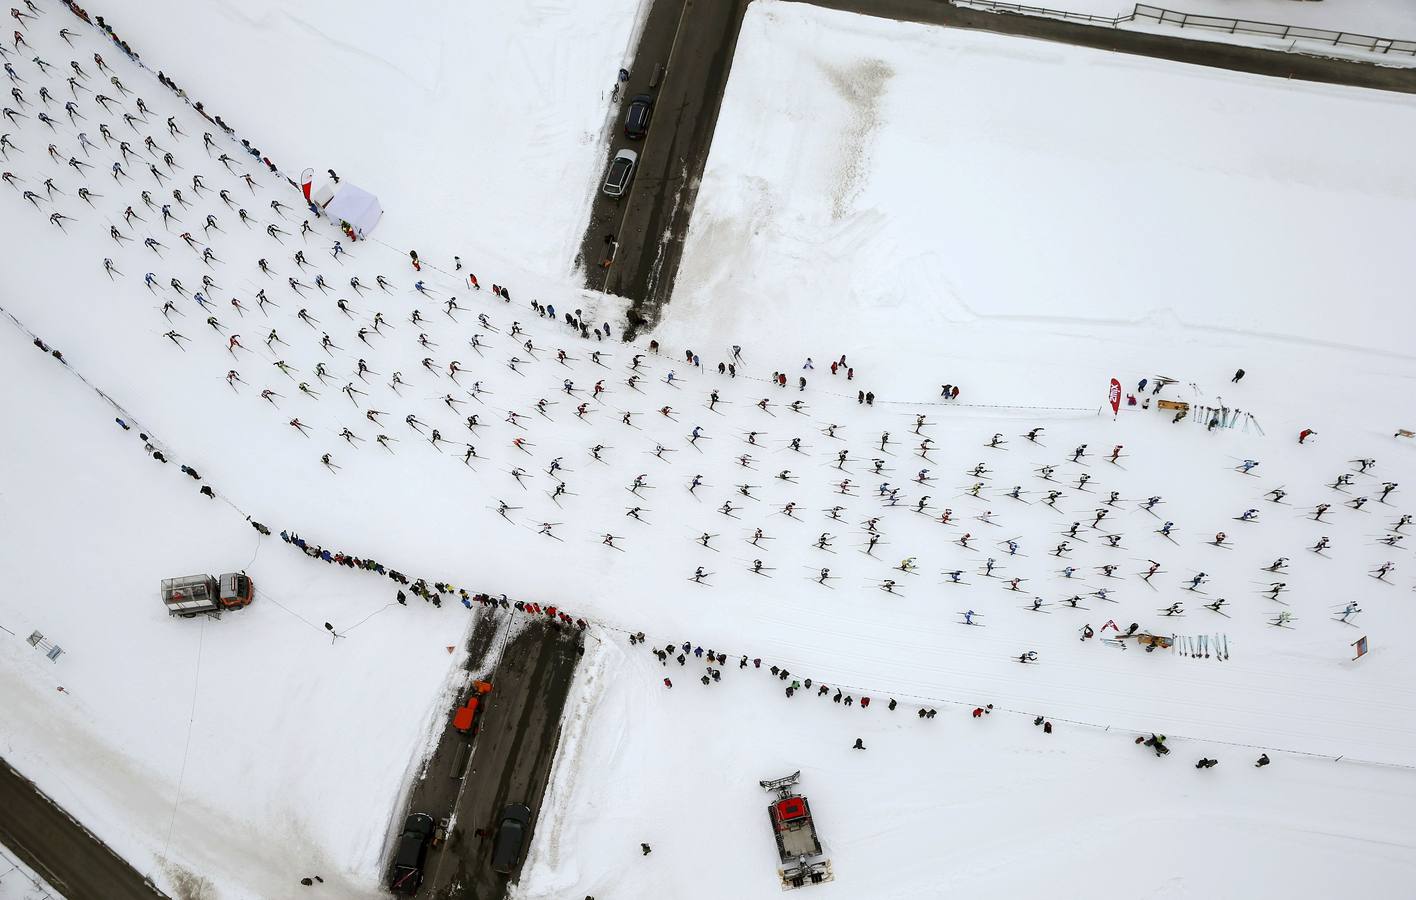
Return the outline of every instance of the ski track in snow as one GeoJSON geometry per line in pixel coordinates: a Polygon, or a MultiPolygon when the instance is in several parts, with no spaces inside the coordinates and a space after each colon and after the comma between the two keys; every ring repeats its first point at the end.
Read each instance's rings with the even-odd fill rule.
{"type": "MultiPolygon", "coordinates": [[[[1392,442],[1388,400],[1353,383],[1416,374],[1386,335],[1360,356],[1299,322],[1295,336],[1236,332],[1222,299],[1201,305],[1180,335],[1164,311],[1097,332],[1091,307],[1064,293],[1011,322],[947,241],[899,242],[891,234],[900,200],[878,181],[909,142],[890,106],[918,96],[919,50],[945,39],[980,60],[1060,63],[1058,80],[1092,78],[1083,52],[918,29],[772,3],[750,10],[674,303],[657,333],[665,351],[581,339],[529,309],[532,298],[615,322],[619,304],[501,261],[506,250],[461,254],[483,291],[430,264],[416,275],[395,245],[423,247],[427,230],[395,217],[337,261],[326,222],[302,239],[297,195],[258,170],[253,192],[201,149],[207,123],[84,28],[72,58],[97,51],[154,109],[145,132],[80,96],[89,136],[109,122],[85,179],[43,153],[49,141],[84,160],[74,127],[22,120],[7,167],[34,189],[48,176],[66,193],[36,210],[8,188],[0,234],[25,265],[4,268],[5,307],[133,415],[134,432],[119,431],[108,406],[8,326],[0,361],[8,420],[22,424],[0,450],[0,517],[28,526],[0,545],[13,588],[1,602],[0,680],[11,724],[0,731],[5,754],[138,867],[170,885],[195,872],[226,896],[284,897],[312,869],[347,896],[372,896],[408,782],[437,733],[469,623],[458,607],[389,609],[394,586],[370,575],[320,567],[269,537],[249,567],[263,594],[251,608],[205,624],[167,619],[152,594],[158,577],[244,563],[252,531],[175,470],[184,463],[255,519],[411,574],[556,605],[596,620],[606,641],[643,629],[651,646],[687,640],[728,653],[721,684],[701,686],[702,662],[662,667],[642,648],[604,647],[586,655],[519,896],[530,898],[605,892],[644,898],[692,870],[692,895],[776,896],[760,779],[800,770],[838,870],[837,896],[1008,896],[1045,872],[1060,896],[1327,891],[1356,888],[1380,895],[1413,876],[1410,771],[1280,754],[1281,749],[1411,766],[1416,692],[1393,637],[1411,629],[1409,551],[1374,544],[1409,492],[1352,512],[1326,484],[1360,454],[1379,458],[1357,489],[1412,480],[1412,445],[1392,442]],[[743,119],[777,67],[820,74],[823,59],[848,72],[861,60],[887,60],[893,75],[845,216],[831,205],[843,149],[790,141],[792,170],[737,173],[775,139],[743,119]],[[1182,381],[1165,393],[1211,403],[1239,360],[1251,375],[1221,392],[1259,417],[1268,433],[1205,429],[1124,407],[1125,419],[1078,414],[1116,373],[1126,389],[1161,370],[1182,381]],[[176,156],[178,187],[199,171],[211,185],[170,231],[137,195],[157,186],[138,162],[119,185],[106,168],[147,132],[176,156]],[[1228,634],[1235,656],[1226,662],[1077,641],[1077,630],[1112,619],[1165,633],[1228,634]],[[823,708],[813,689],[788,702],[765,670],[738,671],[742,653],[873,700],[870,709],[823,708]],[[1125,499],[1104,524],[1126,535],[1113,551],[1088,527],[1065,562],[1048,551],[1114,489],[1125,499]],[[203,645],[196,716],[171,846],[166,841],[186,735],[198,634],[203,645]],[[218,216],[210,269],[176,235],[218,216]],[[1117,562],[1115,605],[1090,596],[1076,612],[1059,601],[1112,584],[1093,568],[1117,562]],[[1098,887],[1092,871],[1121,857],[1138,869],[1134,883],[1098,887]],[[1057,510],[1004,497],[1011,485],[1065,491],[1057,510]],[[1159,764],[1129,736],[1169,731],[1176,754],[1159,764]],[[19,640],[37,628],[67,648],[56,666],[19,640]],[[989,555],[1026,583],[1018,594],[977,572],[989,555]],[[1348,596],[1363,601],[1360,629],[1326,621],[1348,596]],[[937,382],[962,379],[970,407],[937,404],[937,382]],[[1205,741],[1273,747],[1274,768],[1250,774],[1252,752],[1205,741]],[[1362,574],[1389,558],[1399,562],[1393,585],[1368,584],[1362,574]],[[737,380],[715,375],[733,342],[747,359],[737,380]],[[138,427],[158,436],[168,467],[143,458],[138,427]],[[886,535],[874,558],[860,552],[871,515],[886,535]],[[190,296],[206,272],[217,280],[208,314],[190,296]],[[965,495],[977,461],[993,471],[981,498],[965,495]],[[1135,576],[1149,556],[1165,564],[1153,592],[1135,576]],[[1353,665],[1346,644],[1370,632],[1374,653],[1353,665]],[[253,216],[249,229],[214,194],[223,187],[253,216]],[[1217,772],[1185,772],[1201,752],[1223,756],[1217,772]],[[1270,580],[1288,581],[1287,607],[1259,594],[1270,580]],[[1028,731],[1033,710],[1057,718],[1056,734],[1028,731]],[[1335,503],[1329,523],[1297,518],[1321,501],[1335,503]],[[1281,580],[1259,570],[1279,554],[1294,558],[1281,580]],[[857,369],[854,382],[827,369],[842,351],[857,369]],[[103,591],[55,590],[55,571],[103,591]],[[1210,573],[1205,597],[1181,589],[1198,570],[1210,573]],[[898,508],[881,505],[881,480],[903,489],[898,508]],[[1305,551],[1323,533],[1334,538],[1329,560],[1305,551]],[[1136,508],[1151,493],[1166,497],[1157,519],[1136,508]],[[1232,471],[1245,455],[1262,461],[1256,479],[1232,471]],[[1010,558],[995,542],[1017,535],[1026,558],[1010,558]],[[958,627],[958,611],[973,608],[988,628],[958,627]],[[1225,620],[1200,605],[1222,595],[1232,604],[1225,620]],[[1282,609],[1299,617],[1291,631],[1266,625],[1282,609]],[[83,182],[102,195],[90,209],[72,193],[83,182]],[[332,645],[318,623],[329,620],[351,633],[332,645]],[[791,388],[767,387],[772,368],[785,366],[791,388]],[[1113,443],[1125,444],[1124,469],[1103,461],[1113,443]],[[1291,358],[1295,339],[1315,346],[1316,360],[1291,358]],[[1263,514],[1252,528],[1231,520],[1251,505],[1263,514]],[[106,234],[110,223],[137,239],[119,248],[106,234]],[[974,722],[966,710],[987,701],[999,712],[974,722]],[[44,219],[53,210],[72,217],[62,235],[44,219]],[[646,353],[638,385],[628,385],[633,354],[646,353]],[[1304,424],[1320,434],[1300,449],[1291,436],[1304,424]],[[936,443],[927,462],[911,451],[926,434],[936,443]],[[852,402],[855,389],[879,392],[874,408],[852,402]],[[1175,544],[1152,532],[1168,519],[1177,522],[1175,544]],[[1285,484],[1291,508],[1261,499],[1285,484]],[[1058,466],[1055,486],[1035,477],[1042,464],[1058,466]],[[1086,441],[1089,468],[1065,462],[1086,441]],[[1204,545],[1223,528],[1233,550],[1204,545]],[[358,341],[379,310],[388,324],[358,341]],[[1184,620],[1157,614],[1180,599],[1184,620]],[[1358,845],[1332,852],[1329,832],[1358,845]],[[917,575],[890,568],[915,555],[917,575]],[[1042,446],[1020,436],[1043,423],[1042,446]],[[127,204],[149,221],[124,224],[127,204]],[[256,289],[280,306],[259,311],[256,289]]],[[[38,52],[67,61],[53,13],[30,32],[38,52]]],[[[27,94],[65,82],[20,60],[27,94]]],[[[1297,89],[1321,110],[1342,109],[1331,90],[1297,89]]],[[[804,79],[784,100],[804,105],[820,85],[804,79]]],[[[547,139],[544,160],[579,166],[547,139]]],[[[957,196],[961,219],[979,196],[957,196]]],[[[1019,265],[1005,247],[994,268],[1019,265]]],[[[1140,66],[1159,85],[1167,68],[1140,66]]]]}

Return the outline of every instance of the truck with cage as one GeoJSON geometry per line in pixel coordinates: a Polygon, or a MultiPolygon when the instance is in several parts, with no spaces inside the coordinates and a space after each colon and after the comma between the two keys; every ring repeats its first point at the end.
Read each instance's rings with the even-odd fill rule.
{"type": "Polygon", "coordinates": [[[162,579],[160,587],[160,596],[170,615],[190,618],[200,614],[219,615],[222,611],[242,608],[250,604],[254,596],[254,586],[252,580],[244,573],[225,573],[219,576],[197,575],[162,579]]]}

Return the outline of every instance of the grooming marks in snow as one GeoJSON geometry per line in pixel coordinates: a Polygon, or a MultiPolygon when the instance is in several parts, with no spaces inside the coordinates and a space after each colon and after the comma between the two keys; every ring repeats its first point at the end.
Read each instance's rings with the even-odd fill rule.
{"type": "MultiPolygon", "coordinates": [[[[192,872],[228,897],[289,897],[316,870],[339,896],[374,896],[408,783],[444,719],[470,614],[458,603],[398,605],[392,581],[309,559],[243,517],[424,577],[554,606],[596,623],[567,713],[562,750],[517,893],[529,898],[777,897],[776,854],[757,781],[802,769],[842,895],[1070,896],[1387,894],[1413,880],[1413,666],[1399,644],[1416,623],[1403,547],[1383,545],[1416,482],[1410,444],[1392,441],[1395,390],[1414,376],[1405,232],[1416,184],[1401,148],[1416,134],[1411,101],[761,2],[749,7],[676,298],[652,347],[595,338],[617,304],[564,283],[582,211],[545,192],[594,181],[563,142],[594,72],[556,42],[582,38],[599,55],[615,22],[571,34],[599,9],[553,3],[415,19],[377,63],[379,13],[358,8],[315,31],[270,6],[140,9],[130,36],[152,62],[175,25],[248,55],[269,36],[271,72],[212,75],[230,95],[209,101],[282,157],[349,145],[355,177],[389,204],[379,241],[346,242],[323,220],[304,233],[298,196],[221,135],[230,168],[199,137],[212,126],[87,28],[74,42],[77,60],[99,52],[153,112],[139,117],[133,97],[87,102],[94,174],[71,173],[78,126],[19,120],[7,166],[33,188],[0,186],[3,296],[0,393],[10,429],[0,447],[2,521],[0,624],[63,644],[58,663],[0,633],[4,755],[161,885],[174,889],[192,872]],[[373,177],[412,179],[398,153],[262,91],[312,73],[347,115],[351,80],[376,132],[438,143],[428,171],[458,187],[421,208],[373,177]],[[428,121],[478,91],[497,109],[509,80],[541,65],[557,70],[551,111],[447,144],[428,121]],[[168,619],[156,594],[160,577],[246,567],[261,592],[251,606],[217,621],[168,619]],[[1179,652],[1123,652],[1077,635],[1215,628],[1211,597],[1239,656],[1226,664],[1179,652]],[[510,29],[491,55],[486,83],[415,45],[420,35],[510,29]],[[208,182],[161,219],[169,192],[134,155],[130,180],[107,173],[148,135],[164,177],[208,182]],[[1373,501],[1304,520],[1355,457],[1378,460],[1352,484],[1373,501]],[[1133,394],[1194,404],[1190,420],[1140,405],[1097,416],[1113,374],[1133,394]],[[519,142],[566,164],[557,178],[506,167],[519,142]],[[1353,597],[1373,652],[1352,662],[1353,627],[1331,619],[1353,597]],[[1228,421],[1207,432],[1203,407],[1251,412],[1269,434],[1228,421]],[[1130,744],[1153,731],[1170,735],[1168,761],[1130,744]],[[494,246],[554,275],[534,275],[479,250],[494,246]],[[991,434],[1046,436],[988,452],[991,434]],[[551,44],[523,45],[539,10],[551,44]],[[1160,370],[1175,377],[1155,396],[1138,384],[1160,370]],[[1261,522],[1231,526],[1236,511],[1262,507],[1261,522]],[[1232,472],[1243,458],[1264,460],[1251,479],[1232,472]],[[1399,563],[1383,583],[1367,576],[1391,556],[1399,563]],[[1260,592],[1282,577],[1284,608],[1260,592]],[[1202,570],[1207,596],[1182,590],[1202,570]],[[1292,507],[1261,502],[1278,485],[1292,507]],[[988,628],[955,624],[971,608],[988,628]],[[1233,549],[1205,543],[1228,527],[1233,549]],[[1159,614],[1183,598],[1186,620],[1159,614]]],[[[211,55],[195,41],[172,50],[189,91],[211,55]]],[[[36,51],[64,62],[69,51],[52,31],[33,32],[36,51]]],[[[19,59],[23,77],[64,89],[59,76],[19,59]]]]}

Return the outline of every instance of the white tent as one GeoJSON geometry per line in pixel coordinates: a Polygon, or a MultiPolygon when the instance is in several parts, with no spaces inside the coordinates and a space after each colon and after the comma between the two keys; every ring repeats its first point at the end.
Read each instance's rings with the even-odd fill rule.
{"type": "Polygon", "coordinates": [[[335,193],[335,186],[332,182],[326,181],[318,186],[313,192],[313,201],[323,210],[333,198],[335,193]]]}
{"type": "Polygon", "coordinates": [[[326,215],[334,222],[345,221],[349,223],[359,239],[365,239],[376,226],[382,216],[382,209],[377,197],[353,184],[346,182],[339,186],[332,200],[328,201],[324,207],[326,215]]]}

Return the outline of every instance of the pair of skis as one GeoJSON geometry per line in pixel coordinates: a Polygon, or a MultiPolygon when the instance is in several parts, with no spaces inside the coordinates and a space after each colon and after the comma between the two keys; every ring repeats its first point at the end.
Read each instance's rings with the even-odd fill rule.
{"type": "Polygon", "coordinates": [[[1215,659],[1219,661],[1228,660],[1227,635],[1216,634],[1212,637],[1206,634],[1195,636],[1177,635],[1173,637],[1172,648],[1178,651],[1180,655],[1192,658],[1211,658],[1211,649],[1215,659]]]}

